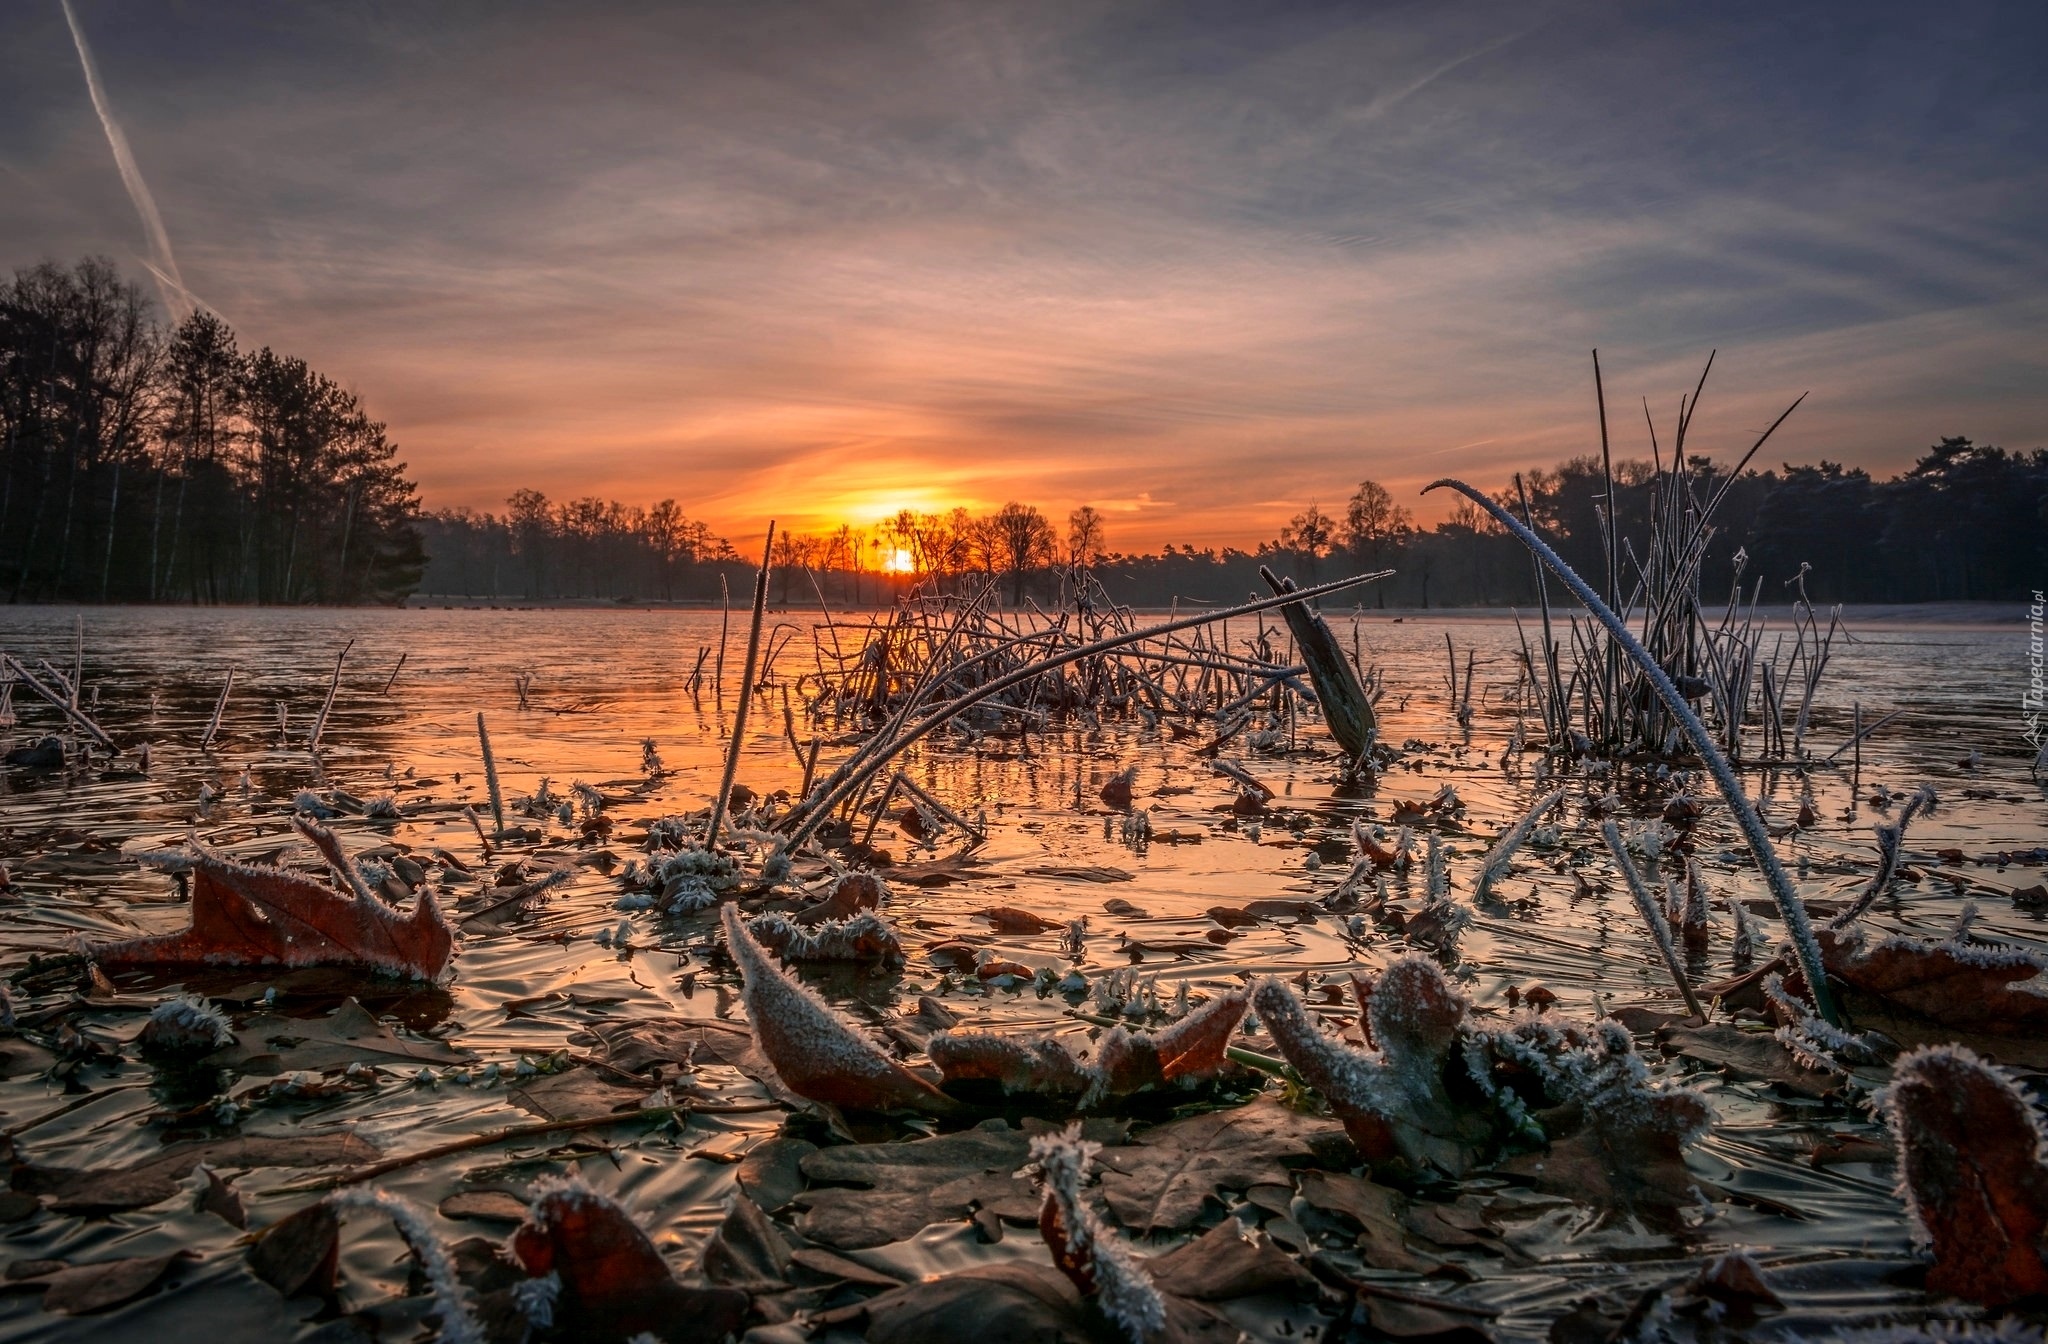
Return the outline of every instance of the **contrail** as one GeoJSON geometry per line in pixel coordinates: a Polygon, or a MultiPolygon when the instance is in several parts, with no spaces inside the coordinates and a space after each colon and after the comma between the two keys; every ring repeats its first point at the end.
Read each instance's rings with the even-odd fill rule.
{"type": "Polygon", "coordinates": [[[152,256],[144,263],[157,280],[165,306],[174,321],[182,320],[198,305],[183,284],[161,216],[124,135],[107,102],[89,46],[69,1],[60,0],[84,73],[91,100],[101,122],[126,190],[141,218],[152,256]]]}

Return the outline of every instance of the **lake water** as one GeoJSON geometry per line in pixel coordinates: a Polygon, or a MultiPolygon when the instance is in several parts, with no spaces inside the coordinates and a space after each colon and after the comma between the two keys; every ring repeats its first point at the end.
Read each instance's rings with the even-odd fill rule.
{"type": "MultiPolygon", "coordinates": [[[[486,713],[507,798],[587,782],[611,796],[620,826],[703,806],[715,792],[745,633],[733,630],[724,697],[687,688],[702,651],[719,645],[719,613],[634,610],[231,610],[23,608],[0,611],[0,649],[69,670],[83,623],[84,703],[123,743],[150,742],[148,770],[0,773],[0,852],[15,886],[0,902],[0,970],[71,942],[184,927],[172,880],[126,856],[196,836],[239,856],[271,856],[292,839],[285,819],[300,790],[392,795],[408,816],[395,825],[340,818],[350,848],[443,846],[476,862],[478,843],[458,804],[486,805],[474,716],[486,713]],[[304,743],[343,645],[350,646],[317,760],[304,743]],[[239,674],[212,752],[196,748],[230,668],[239,674]],[[644,788],[641,740],[652,739],[670,774],[644,788]]],[[[1206,942],[1208,907],[1327,894],[1347,868],[1351,825],[1453,784],[1466,808],[1443,832],[1466,892],[1470,865],[1539,792],[1531,755],[1510,755],[1516,626],[1506,618],[1336,614],[1338,639],[1384,672],[1383,735],[1411,753],[1368,791],[1342,788],[1318,726],[1302,725],[1297,749],[1235,755],[1273,790],[1283,817],[1250,827],[1229,811],[1236,790],[1185,742],[1134,721],[1058,724],[1029,740],[934,741],[905,758],[912,779],[991,830],[980,879],[932,889],[898,885],[890,911],[912,952],[906,974],[830,977],[827,995],[872,1015],[911,1005],[939,981],[917,949],[965,933],[1030,966],[1068,967],[1052,934],[989,939],[978,911],[999,904],[1090,922],[1085,974],[1131,965],[1128,940],[1182,948],[1143,959],[1143,972],[1216,990],[1254,973],[1314,974],[1383,961],[1397,946],[1332,921],[1265,921],[1222,946],[1206,942]],[[1129,765],[1154,828],[1201,841],[1128,845],[1097,789],[1129,765]],[[1467,734],[1446,706],[1445,635],[1476,659],[1479,712],[1467,734]],[[1042,866],[1120,868],[1132,879],[1104,885],[1026,872],[1042,866]]],[[[1933,783],[1945,802],[1908,840],[1915,855],[1955,847],[1974,859],[2048,845],[2048,796],[2031,778],[2018,705],[2027,670],[2023,627],[1854,623],[1822,686],[1807,744],[1824,757],[1847,737],[1852,715],[1902,714],[1861,748],[1820,769],[1747,772],[1773,826],[1789,826],[1807,787],[1821,821],[1781,842],[1808,898],[1824,902],[1860,885],[1873,861],[1871,792],[1933,783]]],[[[1909,1250],[1888,1167],[1806,1163],[1818,1134],[1881,1134],[1866,1117],[1703,1075],[1721,1120],[1691,1160],[1699,1176],[1756,1199],[1722,1204],[1683,1244],[1549,1214],[1518,1234],[1513,1263],[1491,1263],[1460,1296],[1500,1309],[1499,1334],[1532,1338],[1590,1284],[1659,1283],[1719,1246],[1755,1247],[1797,1322],[1876,1313],[1914,1299],[1887,1279],[1909,1250]]],[[[711,916],[621,915],[618,885],[595,868],[585,868],[531,921],[467,938],[444,988],[357,990],[374,1009],[493,1062],[560,1051],[593,1022],[653,1015],[732,1015],[736,999],[711,916]],[[624,951],[594,940],[630,919],[624,951]]],[[[40,1316],[32,1296],[0,1297],[0,1334],[10,1338],[287,1338],[310,1327],[311,1303],[284,1301],[248,1276],[225,1223],[179,1202],[95,1220],[44,1214],[8,1227],[11,1255],[88,1261],[188,1247],[200,1254],[168,1291],[88,1321],[40,1316]]],[[[1625,890],[1599,867],[1526,862],[1461,940],[1457,976],[1481,1008],[1505,1012],[1507,989],[1541,981],[1571,1014],[1673,994],[1625,890]]],[[[728,1158],[777,1128],[772,1112],[543,1154],[627,1199],[679,1265],[709,1235],[733,1186],[728,1158]]],[[[773,656],[738,775],[756,791],[797,790],[812,736],[823,737],[820,772],[845,754],[849,725],[811,724],[802,710],[817,673],[868,618],[773,614],[773,656]]],[[[532,1118],[489,1088],[415,1085],[393,1068],[372,1091],[255,1111],[247,1132],[354,1132],[393,1153],[532,1118]]],[[[133,1060],[90,1074],[95,1097],[22,1138],[37,1163],[89,1168],[135,1160],[163,1141],[151,1118],[190,1100],[133,1060]]],[[[1766,893],[1717,804],[1701,823],[1699,853],[1718,899],[1760,899],[1766,893]]],[[[1936,934],[1958,916],[1965,896],[1934,879],[1908,884],[1871,918],[1875,927],[1936,934]]],[[[396,1242],[368,1228],[346,1239],[344,1271],[357,1306],[403,1290],[396,1242]]],[[[1026,990],[947,997],[971,1027],[1062,1023],[1066,1002],[1026,990]]],[[[233,1005],[280,986],[285,1011],[316,1015],[340,1001],[331,983],[237,973],[193,984],[233,1005]]],[[[955,1226],[887,1252],[917,1273],[1039,1246],[1021,1235],[989,1248],[955,1226]]],[[[468,1172],[511,1160],[487,1151],[399,1172],[388,1186],[433,1206],[468,1172]]],[[[33,1072],[0,1080],[3,1122],[15,1126],[77,1100],[33,1072]]],[[[1983,934],[2048,948],[2040,916],[1977,892],[1983,934]]],[[[130,979],[90,1021],[117,1036],[171,985],[130,979]]],[[[265,1193],[298,1173],[260,1169],[239,1179],[255,1226],[304,1202],[265,1193]]],[[[17,687],[7,747],[55,729],[55,715],[17,687]]],[[[886,822],[875,837],[903,861],[935,856],[886,822]]],[[[1981,871],[2013,887],[2042,881],[2038,860],[1981,871]]],[[[1726,916],[1697,974],[1727,974],[1726,916]]],[[[555,826],[538,850],[574,857],[574,829],[555,826]]]]}

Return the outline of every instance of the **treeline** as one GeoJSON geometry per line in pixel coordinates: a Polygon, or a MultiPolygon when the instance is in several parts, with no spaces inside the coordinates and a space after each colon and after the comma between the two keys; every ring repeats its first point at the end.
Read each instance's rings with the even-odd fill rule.
{"type": "MultiPolygon", "coordinates": [[[[1525,549],[1464,500],[1446,520],[1426,529],[1379,484],[1365,480],[1334,514],[1311,503],[1269,540],[1250,550],[1167,543],[1157,554],[1112,550],[1103,514],[1088,505],[1069,513],[1063,528],[1035,506],[1012,502],[990,513],[906,511],[871,527],[777,536],[772,552],[771,599],[782,604],[885,605],[922,583],[962,593],[993,582],[1000,602],[1053,604],[1073,594],[1072,571],[1086,567],[1117,601],[1151,608],[1179,602],[1228,603],[1266,592],[1260,566],[1308,582],[1391,568],[1393,576],[1359,592],[1358,600],[1377,607],[1530,606],[1537,601],[1536,573],[1525,549]]],[[[1928,450],[1909,471],[1883,482],[1829,462],[1738,475],[1704,457],[1688,460],[1691,493],[1701,505],[1719,496],[1701,581],[1718,602],[1741,576],[1744,598],[1783,603],[1804,592],[1817,603],[2024,600],[2048,572],[2048,452],[2014,453],[1950,437],[1928,450]]],[[[590,499],[554,506],[534,491],[521,491],[500,515],[444,510],[421,519],[433,557],[426,592],[513,599],[712,600],[724,574],[738,591],[753,565],[665,500],[648,510],[590,499]]],[[[1529,517],[1574,567],[1596,580],[1605,574],[1606,550],[1601,520],[1607,481],[1597,458],[1584,457],[1526,475],[1498,498],[1529,517]]],[[[1624,574],[1648,538],[1654,470],[1647,461],[1621,460],[1613,465],[1624,574]]]]}
{"type": "Polygon", "coordinates": [[[145,293],[104,259],[91,257],[68,269],[49,263],[16,272],[0,291],[0,589],[10,601],[152,601],[350,604],[400,601],[415,588],[426,560],[413,520],[418,502],[395,446],[349,391],[297,359],[264,349],[244,354],[226,323],[204,311],[167,328],[145,293]]]}
{"type": "MultiPolygon", "coordinates": [[[[1127,554],[1111,549],[1102,514],[1086,506],[1070,515],[1063,536],[1037,509],[1015,503],[983,519],[966,513],[901,515],[878,528],[778,541],[776,592],[803,601],[809,586],[794,577],[808,567],[831,600],[885,600],[897,579],[871,560],[876,554],[907,553],[919,574],[953,586],[998,577],[1006,600],[1058,600],[1067,567],[1085,564],[1118,601],[1146,607],[1181,601],[1225,603],[1268,592],[1258,574],[1261,564],[1305,582],[1371,570],[1396,571],[1358,596],[1369,605],[1409,607],[1532,605],[1538,598],[1533,562],[1523,547],[1462,499],[1447,520],[1425,529],[1379,483],[1364,481],[1334,514],[1312,503],[1254,550],[1169,544],[1156,554],[1127,554]]],[[[1705,592],[1726,595],[1740,573],[1745,597],[1785,603],[1803,591],[1817,603],[2025,600],[2048,574],[2048,451],[2010,452],[1955,436],[1932,446],[1908,471],[1885,481],[1831,462],[1730,475],[1730,468],[1699,456],[1688,460],[1691,493],[1702,505],[1720,495],[1702,576],[1705,592]]],[[[1606,551],[1601,516],[1607,484],[1599,459],[1589,456],[1527,474],[1497,498],[1528,517],[1576,569],[1595,578],[1605,573],[1606,551]]],[[[1650,531],[1654,469],[1648,460],[1614,463],[1614,502],[1622,539],[1640,554],[1650,531]]],[[[1623,546],[1624,581],[1632,560],[1623,546]]]]}
{"type": "Polygon", "coordinates": [[[738,574],[739,560],[725,540],[713,536],[705,523],[687,519],[672,498],[644,508],[589,497],[554,505],[539,491],[524,488],[510,496],[504,514],[450,508],[425,512],[418,521],[430,559],[421,587],[427,595],[529,601],[585,600],[706,600],[718,597],[720,573],[738,574]]]}

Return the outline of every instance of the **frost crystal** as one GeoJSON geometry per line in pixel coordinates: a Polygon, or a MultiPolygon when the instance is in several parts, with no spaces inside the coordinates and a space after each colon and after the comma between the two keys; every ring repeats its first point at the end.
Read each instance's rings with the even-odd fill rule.
{"type": "Polygon", "coordinates": [[[196,994],[166,999],[152,1010],[138,1037],[138,1044],[145,1049],[183,1053],[206,1052],[232,1045],[236,1039],[230,1023],[220,1010],[196,994]]]}
{"type": "Polygon", "coordinates": [[[1490,850],[1483,861],[1475,893],[1476,898],[1485,898],[1493,884],[1506,874],[1514,854],[1530,837],[1539,820],[1564,798],[1564,790],[1559,789],[1538,800],[1528,812],[1504,833],[1490,850]]]}
{"type": "Polygon", "coordinates": [[[439,1337],[445,1344],[485,1344],[487,1336],[463,1299],[452,1260],[433,1232],[425,1211],[413,1202],[385,1191],[372,1188],[345,1190],[329,1196],[326,1202],[338,1211],[365,1209],[382,1212],[390,1218],[419,1261],[441,1321],[439,1337]]]}
{"type": "Polygon", "coordinates": [[[1093,1294],[1104,1316],[1138,1344],[1167,1323],[1165,1302],[1136,1257],[1101,1221],[1081,1194],[1089,1169],[1101,1145],[1081,1138],[1081,1126],[1074,1122],[1062,1134],[1034,1137],[1029,1151],[1033,1162],[1020,1173],[1037,1179],[1044,1197],[1039,1225],[1058,1266],[1084,1294],[1093,1294]]]}
{"type": "Polygon", "coordinates": [[[749,920],[749,930],[763,946],[790,961],[847,961],[901,966],[906,958],[901,942],[885,918],[874,911],[863,911],[849,919],[824,921],[806,930],[781,913],[766,913],[749,920]]]}

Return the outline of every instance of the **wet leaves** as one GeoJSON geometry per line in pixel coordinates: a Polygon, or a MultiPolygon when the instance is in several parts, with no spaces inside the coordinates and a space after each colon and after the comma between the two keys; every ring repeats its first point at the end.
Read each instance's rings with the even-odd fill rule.
{"type": "Polygon", "coordinates": [[[993,1118],[969,1130],[909,1143],[863,1144],[822,1149],[802,1157],[799,1167],[815,1185],[794,1200],[803,1210],[796,1227],[807,1238],[848,1251],[905,1239],[932,1223],[965,1218],[978,1209],[989,1209],[1012,1223],[1025,1224],[1037,1218],[1038,1201],[1029,1184],[1016,1175],[1028,1159],[1030,1135],[993,1118]]]}
{"type": "Polygon", "coordinates": [[[1118,1222],[1135,1232],[1184,1230],[1194,1225],[1207,1205],[1223,1190],[1243,1190],[1256,1184],[1289,1182],[1289,1170],[1341,1152],[1344,1143],[1337,1124],[1297,1112],[1267,1098],[1238,1108],[1208,1112],[1162,1124],[1140,1134],[1128,1145],[1105,1149],[1100,1158],[1102,1195],[1118,1222]]]}
{"type": "Polygon", "coordinates": [[[311,1167],[356,1165],[379,1157],[377,1148],[354,1134],[320,1133],[288,1137],[251,1136],[173,1145],[143,1160],[124,1167],[98,1170],[20,1165],[13,1172],[13,1188],[19,1191],[52,1197],[52,1208],[60,1212],[100,1214],[153,1206],[179,1193],[181,1183],[201,1162],[216,1170],[243,1170],[267,1167],[311,1167]]]}
{"type": "Polygon", "coordinates": [[[152,1290],[174,1264],[185,1258],[187,1252],[179,1251],[152,1256],[130,1258],[63,1267],[36,1279],[45,1286],[41,1305],[45,1311],[68,1315],[83,1315],[109,1310],[133,1300],[152,1290]]]}
{"type": "Polygon", "coordinates": [[[338,1266],[340,1222],[334,1209],[323,1200],[291,1215],[267,1228],[249,1250],[250,1271],[286,1297],[304,1294],[324,1297],[333,1294],[338,1266]]]}
{"type": "Polygon", "coordinates": [[[399,1036],[352,997],[325,1018],[294,1018],[276,1014],[254,1014],[236,1034],[237,1043],[206,1058],[207,1063],[259,1074],[293,1071],[325,1072],[362,1061],[384,1060],[436,1065],[458,1064],[474,1058],[467,1052],[430,1038],[399,1036]]]}
{"type": "Polygon", "coordinates": [[[1767,1032],[1746,1031],[1724,1022],[1698,1027],[1680,1025],[1667,1027],[1657,1033],[1657,1039],[1665,1049],[1723,1069],[1737,1077],[1776,1084],[1805,1097],[1824,1098],[1841,1092],[1847,1080],[1845,1075],[1809,1068],[1798,1062],[1774,1036],[1767,1032]]]}

